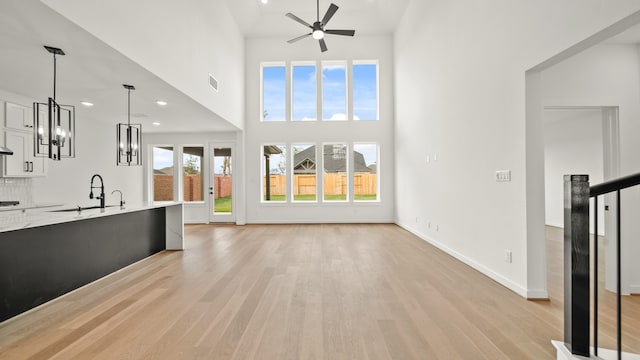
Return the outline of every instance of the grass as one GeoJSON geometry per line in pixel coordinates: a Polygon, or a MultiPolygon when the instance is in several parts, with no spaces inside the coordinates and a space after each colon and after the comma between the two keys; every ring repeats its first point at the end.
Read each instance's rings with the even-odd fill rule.
{"type": "Polygon", "coordinates": [[[215,205],[214,208],[214,212],[217,213],[228,213],[232,212],[232,199],[231,195],[226,197],[222,197],[214,200],[215,205]]]}
{"type": "MultiPolygon", "coordinates": [[[[354,201],[373,201],[377,200],[377,194],[360,194],[354,196],[354,201]]],[[[346,201],[346,195],[324,195],[324,201],[346,201]]],[[[295,195],[294,198],[295,201],[315,201],[317,197],[313,194],[309,195],[295,195]]],[[[285,195],[271,195],[271,202],[283,202],[286,200],[285,195]]]]}
{"type": "Polygon", "coordinates": [[[358,195],[354,195],[354,200],[359,201],[373,201],[377,200],[377,194],[356,194],[358,195]]]}

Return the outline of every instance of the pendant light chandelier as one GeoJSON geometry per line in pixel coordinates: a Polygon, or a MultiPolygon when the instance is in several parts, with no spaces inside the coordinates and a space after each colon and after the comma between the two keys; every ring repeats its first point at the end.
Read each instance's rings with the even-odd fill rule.
{"type": "Polygon", "coordinates": [[[142,124],[130,124],[130,117],[131,112],[130,107],[130,101],[131,91],[136,89],[131,85],[123,84],[123,86],[128,92],[128,116],[126,124],[122,123],[117,123],[117,166],[138,166],[142,165],[141,158],[141,148],[142,124]]]}
{"type": "Polygon", "coordinates": [[[34,126],[34,156],[45,157],[58,161],[62,158],[75,158],[75,107],[71,105],[63,105],[58,103],[56,99],[56,59],[57,55],[65,56],[64,50],[58,48],[47,46],[43,46],[47,51],[53,55],[53,97],[49,97],[47,103],[33,102],[34,126]]]}

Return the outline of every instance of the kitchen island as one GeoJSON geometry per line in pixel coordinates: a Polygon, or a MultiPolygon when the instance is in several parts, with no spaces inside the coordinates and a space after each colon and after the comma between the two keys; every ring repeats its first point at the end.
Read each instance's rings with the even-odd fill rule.
{"type": "Polygon", "coordinates": [[[183,205],[177,202],[166,202],[122,208],[118,206],[78,211],[71,207],[41,209],[36,211],[25,210],[7,211],[0,213],[0,322],[26,311],[163,250],[181,250],[183,246],[183,205]]]}

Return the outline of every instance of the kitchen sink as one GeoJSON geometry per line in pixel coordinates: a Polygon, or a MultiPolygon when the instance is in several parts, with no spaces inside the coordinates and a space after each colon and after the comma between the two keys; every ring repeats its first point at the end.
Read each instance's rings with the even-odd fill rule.
{"type": "MultiPolygon", "coordinates": [[[[101,207],[99,206],[90,206],[86,207],[82,207],[78,208],[79,207],[64,209],[56,210],[52,210],[49,212],[76,212],[84,210],[94,209],[98,209],[101,207]]],[[[120,205],[107,205],[106,208],[114,207],[118,207],[120,205]]]]}

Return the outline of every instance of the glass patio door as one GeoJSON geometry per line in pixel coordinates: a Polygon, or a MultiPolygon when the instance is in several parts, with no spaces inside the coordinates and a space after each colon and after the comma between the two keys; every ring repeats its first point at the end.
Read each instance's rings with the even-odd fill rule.
{"type": "Polygon", "coordinates": [[[226,143],[212,143],[211,149],[210,184],[209,190],[210,202],[212,209],[210,209],[210,222],[235,222],[235,218],[234,209],[235,205],[234,198],[233,167],[233,145],[226,143]]]}

